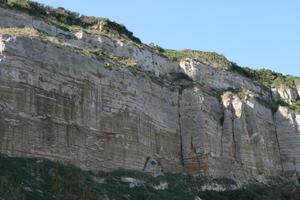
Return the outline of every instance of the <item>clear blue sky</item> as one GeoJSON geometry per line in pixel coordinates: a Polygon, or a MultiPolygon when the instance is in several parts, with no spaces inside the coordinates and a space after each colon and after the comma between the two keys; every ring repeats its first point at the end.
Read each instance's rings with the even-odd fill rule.
{"type": "Polygon", "coordinates": [[[78,12],[82,14],[102,17],[106,17],[112,20],[123,24],[145,43],[150,43],[152,42],[165,48],[180,49],[194,49],[208,51],[214,51],[224,55],[230,60],[235,62],[242,66],[249,66],[253,68],[268,68],[282,73],[300,76],[300,0],[250,0],[246,1],[238,0],[125,0],[108,0],[104,1],[98,0],[39,0],[37,1],[55,7],[60,6],[70,10],[78,12]]]}

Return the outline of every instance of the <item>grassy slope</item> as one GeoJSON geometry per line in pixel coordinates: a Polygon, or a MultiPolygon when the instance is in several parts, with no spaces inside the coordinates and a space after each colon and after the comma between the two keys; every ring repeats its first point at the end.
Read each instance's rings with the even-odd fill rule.
{"type": "MultiPolygon", "coordinates": [[[[152,199],[193,200],[197,194],[204,199],[226,199],[230,200],[241,199],[300,199],[300,188],[291,183],[285,183],[279,186],[270,187],[263,185],[253,185],[243,189],[234,191],[218,192],[206,191],[208,192],[198,192],[197,188],[207,181],[207,179],[188,176],[177,174],[167,174],[163,177],[154,178],[141,172],[120,170],[108,173],[102,172],[94,173],[82,170],[71,165],[66,165],[56,162],[40,159],[18,158],[9,157],[0,155],[0,197],[11,200],[45,200],[56,199],[71,200],[75,199],[94,200],[101,199],[106,196],[112,199],[135,199],[133,200],[152,199]],[[139,186],[131,188],[128,183],[121,182],[121,177],[132,177],[145,182],[139,186]],[[159,184],[162,180],[166,181],[170,184],[167,190],[156,190],[152,187],[159,184]]],[[[234,184],[230,179],[219,179],[214,182],[226,184],[234,184]]]]}

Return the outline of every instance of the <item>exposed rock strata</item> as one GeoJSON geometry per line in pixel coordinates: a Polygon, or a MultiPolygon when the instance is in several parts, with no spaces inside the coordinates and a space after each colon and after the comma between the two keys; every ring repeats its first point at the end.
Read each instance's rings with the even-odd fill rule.
{"type": "Polygon", "coordinates": [[[288,175],[292,177],[295,176],[299,177],[300,167],[300,147],[299,143],[300,139],[300,115],[284,107],[279,107],[279,109],[275,116],[276,118],[277,133],[279,144],[280,150],[283,169],[288,175]]]}
{"type": "Polygon", "coordinates": [[[136,169],[143,169],[147,156],[153,156],[161,159],[161,163],[168,168],[176,170],[181,167],[179,160],[180,140],[178,136],[177,117],[177,103],[178,93],[171,91],[152,82],[150,78],[134,75],[128,70],[120,66],[115,66],[111,69],[105,68],[103,62],[83,56],[68,49],[34,39],[8,37],[10,38],[2,38],[5,43],[4,58],[1,62],[1,104],[4,108],[1,114],[2,122],[1,130],[2,136],[1,149],[4,153],[20,155],[33,155],[62,160],[67,160],[86,168],[97,169],[97,168],[112,169],[120,167],[136,169]]]}
{"type": "MultiPolygon", "coordinates": [[[[270,101],[275,95],[243,76],[226,69],[206,65],[195,60],[188,59],[179,63],[174,62],[158,54],[146,45],[140,46],[131,41],[102,35],[93,35],[83,32],[72,33],[64,31],[37,18],[15,11],[0,8],[0,27],[16,27],[25,26],[32,27],[41,32],[60,39],[58,44],[39,37],[15,36],[11,34],[0,34],[0,152],[9,155],[43,157],[55,160],[67,161],[86,169],[97,170],[110,170],[120,168],[140,170],[161,174],[161,170],[175,172],[186,172],[193,175],[228,176],[243,179],[280,175],[284,172],[295,174],[300,171],[299,127],[300,123],[300,116],[285,108],[280,108],[275,115],[268,106],[260,102],[254,97],[258,95],[265,101],[270,101]],[[188,75],[190,84],[183,85],[165,78],[182,73],[188,75]],[[248,93],[243,96],[227,91],[234,89],[243,89],[248,93]],[[97,50],[100,55],[88,55],[97,50]]],[[[279,97],[291,102],[299,97],[299,93],[278,91],[279,97]]]]}

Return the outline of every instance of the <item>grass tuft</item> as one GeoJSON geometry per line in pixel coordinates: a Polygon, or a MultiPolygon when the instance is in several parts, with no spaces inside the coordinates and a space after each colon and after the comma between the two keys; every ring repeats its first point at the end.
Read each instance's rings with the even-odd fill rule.
{"type": "Polygon", "coordinates": [[[12,28],[0,28],[0,35],[5,35],[5,34],[9,35],[18,36],[35,37],[39,36],[39,32],[34,29],[30,27],[14,27],[12,28]]]}

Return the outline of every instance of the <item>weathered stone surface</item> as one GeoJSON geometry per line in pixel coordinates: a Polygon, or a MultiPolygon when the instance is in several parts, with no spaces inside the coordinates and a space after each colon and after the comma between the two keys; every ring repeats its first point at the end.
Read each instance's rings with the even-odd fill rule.
{"type": "Polygon", "coordinates": [[[300,99],[299,91],[296,87],[292,87],[282,86],[281,87],[273,89],[273,94],[276,100],[282,100],[289,103],[292,103],[300,99]]]}
{"type": "Polygon", "coordinates": [[[162,74],[178,70],[179,66],[177,63],[173,62],[168,59],[153,52],[149,47],[145,46],[141,49],[138,45],[131,41],[125,40],[121,38],[112,38],[105,35],[92,36],[82,31],[78,32],[74,34],[60,29],[55,26],[46,23],[40,19],[32,16],[21,13],[21,12],[4,9],[0,7],[0,27],[24,27],[22,26],[32,27],[38,30],[46,33],[50,35],[55,36],[66,39],[68,39],[68,43],[72,45],[79,46],[82,48],[96,49],[100,49],[108,54],[115,56],[126,58],[129,58],[135,61],[137,65],[141,66],[144,71],[149,71],[153,72],[158,76],[162,74]]]}
{"type": "Polygon", "coordinates": [[[144,71],[149,71],[153,72],[157,76],[162,75],[171,72],[178,71],[179,67],[177,63],[173,62],[168,59],[157,54],[152,52],[149,47],[145,46],[141,48],[134,43],[126,40],[118,40],[110,38],[104,35],[95,37],[90,35],[83,32],[79,32],[75,34],[77,39],[67,40],[71,43],[81,47],[94,49],[100,49],[108,53],[118,57],[125,58],[129,58],[135,61],[137,65],[141,67],[144,71]]]}
{"type": "Polygon", "coordinates": [[[181,114],[181,125],[183,140],[183,153],[185,168],[189,173],[218,176],[229,176],[243,178],[247,179],[262,174],[269,176],[275,175],[281,172],[281,168],[280,157],[276,135],[275,125],[271,111],[267,108],[261,105],[253,99],[241,101],[239,97],[231,93],[225,93],[222,97],[222,106],[219,102],[217,98],[202,92],[196,87],[191,90],[185,90],[182,95],[181,114]]]}
{"type": "Polygon", "coordinates": [[[30,37],[11,34],[0,34],[0,152],[9,155],[39,157],[70,162],[85,169],[98,170],[110,170],[119,168],[140,170],[158,175],[165,171],[174,172],[184,172],[195,175],[203,175],[216,177],[229,176],[242,181],[253,178],[262,179],[266,176],[280,175],[284,172],[291,174],[299,174],[300,168],[299,130],[300,116],[285,108],[280,107],[278,112],[274,115],[268,106],[257,100],[257,95],[265,101],[281,98],[290,102],[299,99],[299,92],[287,90],[269,91],[256,84],[249,79],[226,68],[209,66],[191,59],[176,63],[158,54],[148,46],[134,43],[123,38],[118,38],[107,35],[93,35],[83,32],[72,33],[64,31],[39,19],[20,12],[0,8],[0,27],[14,27],[27,26],[61,39],[56,43],[38,36],[30,37]],[[177,73],[184,73],[191,78],[185,85],[181,83],[164,78],[177,73]],[[238,89],[248,91],[242,96],[227,90],[238,89]],[[91,55],[94,51],[100,55],[91,55]]]}
{"type": "Polygon", "coordinates": [[[177,107],[178,92],[171,92],[168,88],[162,87],[154,83],[148,78],[133,75],[129,70],[117,66],[110,69],[106,69],[103,62],[83,56],[67,48],[63,48],[49,43],[45,43],[38,40],[18,37],[19,38],[2,38],[6,48],[2,51],[4,58],[1,62],[1,84],[0,89],[2,110],[1,115],[1,152],[21,156],[40,156],[52,159],[67,160],[87,169],[115,169],[119,167],[133,169],[142,170],[147,157],[151,156],[159,159],[161,164],[167,169],[177,170],[181,168],[179,156],[180,152],[180,141],[177,124],[177,107]]]}
{"type": "Polygon", "coordinates": [[[220,158],[221,146],[221,128],[220,119],[222,115],[222,111],[218,99],[203,92],[197,87],[191,89],[187,89],[183,91],[180,103],[180,120],[182,139],[183,156],[185,169],[190,173],[194,174],[213,175],[219,175],[218,170],[217,172],[213,166],[215,160],[220,158]]]}
{"type": "Polygon", "coordinates": [[[181,69],[196,81],[203,86],[212,88],[216,90],[225,90],[231,88],[235,89],[240,88],[244,88],[252,91],[256,93],[260,93],[267,96],[262,88],[255,84],[249,79],[239,74],[232,71],[228,71],[227,69],[214,68],[197,61],[188,59],[180,62],[181,69]]]}
{"type": "Polygon", "coordinates": [[[283,169],[291,177],[296,174],[299,178],[300,166],[300,115],[289,109],[284,107],[280,107],[276,115],[276,120],[277,132],[280,150],[283,169]]]}

